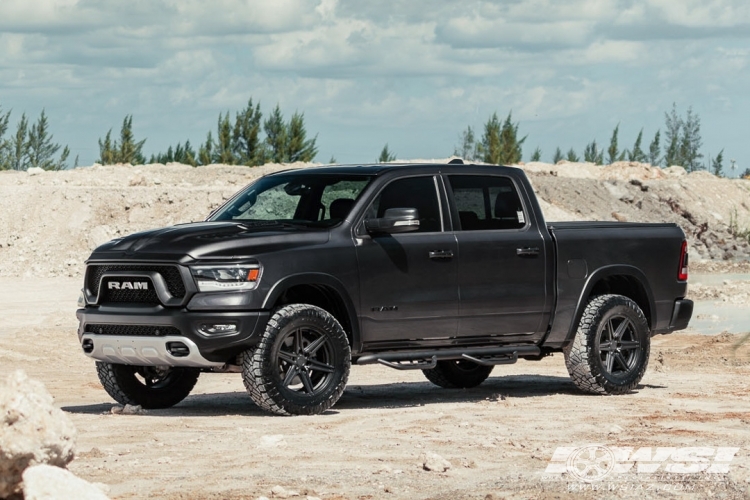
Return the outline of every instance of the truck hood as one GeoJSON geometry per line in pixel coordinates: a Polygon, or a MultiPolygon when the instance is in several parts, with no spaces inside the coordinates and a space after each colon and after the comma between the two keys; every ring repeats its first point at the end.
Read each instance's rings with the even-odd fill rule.
{"type": "Polygon", "coordinates": [[[138,260],[171,260],[179,262],[214,259],[227,259],[249,257],[284,249],[325,244],[329,239],[329,231],[324,229],[301,229],[274,224],[258,225],[246,225],[240,222],[200,222],[180,225],[141,232],[113,240],[100,246],[94,250],[89,260],[113,259],[138,260]]]}

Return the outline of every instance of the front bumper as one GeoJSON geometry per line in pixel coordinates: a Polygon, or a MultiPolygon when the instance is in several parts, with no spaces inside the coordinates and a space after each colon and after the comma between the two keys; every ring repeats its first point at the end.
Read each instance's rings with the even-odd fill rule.
{"type": "Polygon", "coordinates": [[[140,307],[136,306],[100,306],[78,309],[76,314],[79,321],[78,336],[85,354],[97,360],[113,363],[148,366],[173,366],[216,367],[232,361],[240,353],[256,344],[267,323],[270,313],[266,311],[228,312],[197,312],[159,306],[140,307]],[[203,325],[232,323],[237,325],[237,332],[229,334],[208,334],[201,330],[203,325]],[[129,332],[128,327],[163,328],[168,335],[151,334],[145,335],[118,333],[129,332]],[[90,325],[102,326],[119,334],[102,334],[103,329],[94,328],[90,325]]]}

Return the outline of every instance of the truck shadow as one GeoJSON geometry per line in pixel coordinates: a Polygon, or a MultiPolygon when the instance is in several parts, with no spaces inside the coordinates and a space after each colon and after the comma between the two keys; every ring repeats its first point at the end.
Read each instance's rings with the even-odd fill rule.
{"type": "MultiPolygon", "coordinates": [[[[411,382],[376,384],[353,384],[349,385],[335,407],[324,414],[335,414],[342,410],[419,407],[455,403],[471,403],[494,402],[512,399],[533,398],[561,395],[576,397],[602,397],[583,393],[576,388],[568,377],[533,375],[511,375],[513,376],[491,377],[478,387],[467,389],[442,389],[428,382],[411,382]]],[[[221,416],[266,416],[270,415],[253,404],[246,392],[235,391],[224,393],[196,394],[190,396],[174,407],[160,410],[147,410],[144,415],[162,417],[221,416]]],[[[109,403],[61,407],[63,411],[79,414],[110,414],[114,404],[109,403]]],[[[638,389],[663,389],[663,386],[639,385],[638,389]]]]}

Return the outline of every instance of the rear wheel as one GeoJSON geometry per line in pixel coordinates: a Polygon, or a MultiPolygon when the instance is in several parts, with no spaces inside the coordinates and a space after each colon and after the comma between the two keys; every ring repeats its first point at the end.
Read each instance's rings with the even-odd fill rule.
{"type": "Polygon", "coordinates": [[[445,388],[467,388],[476,387],[486,380],[492,371],[493,366],[483,366],[467,360],[449,360],[447,361],[438,361],[436,367],[432,369],[422,370],[426,378],[435,385],[445,388]]]}
{"type": "Polygon", "coordinates": [[[192,368],[174,367],[135,366],[97,362],[96,366],[99,379],[107,393],[120,404],[139,405],[144,408],[149,409],[167,408],[175,405],[187,397],[195,385],[200,374],[200,370],[192,368]]]}
{"type": "Polygon", "coordinates": [[[253,401],[262,408],[270,412],[283,415],[308,415],[321,413],[335,404],[343,393],[349,375],[351,360],[350,349],[345,331],[332,315],[319,307],[303,304],[294,304],[282,307],[272,316],[260,341],[254,351],[243,356],[243,381],[253,401]]]}
{"type": "Polygon", "coordinates": [[[566,366],[573,381],[578,388],[588,393],[603,394],[618,394],[630,392],[638,385],[646,371],[650,352],[650,333],[647,321],[639,306],[629,298],[619,295],[601,295],[593,298],[587,305],[572,343],[564,351],[566,366]]]}

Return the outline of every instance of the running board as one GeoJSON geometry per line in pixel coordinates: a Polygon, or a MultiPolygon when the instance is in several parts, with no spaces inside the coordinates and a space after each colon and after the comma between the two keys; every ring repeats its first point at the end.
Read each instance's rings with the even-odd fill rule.
{"type": "Polygon", "coordinates": [[[538,356],[542,352],[538,346],[506,346],[504,347],[485,347],[469,348],[465,347],[444,349],[404,351],[390,351],[362,356],[357,360],[357,364],[362,365],[379,363],[394,369],[403,370],[430,369],[435,368],[437,361],[452,360],[467,360],[485,366],[490,366],[515,363],[519,356],[538,356]]]}

